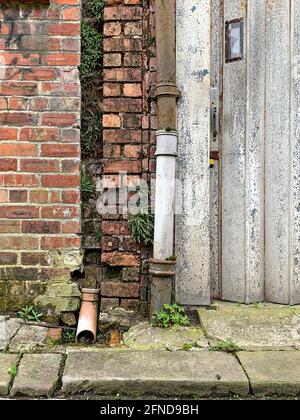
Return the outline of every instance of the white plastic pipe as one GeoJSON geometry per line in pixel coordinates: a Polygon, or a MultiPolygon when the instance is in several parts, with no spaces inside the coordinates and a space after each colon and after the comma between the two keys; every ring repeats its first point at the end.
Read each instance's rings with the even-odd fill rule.
{"type": "Polygon", "coordinates": [[[177,133],[173,131],[170,132],[161,130],[157,132],[157,142],[156,157],[157,161],[156,168],[155,206],[155,219],[154,242],[154,258],[163,260],[173,255],[174,235],[174,220],[175,198],[175,181],[176,167],[177,145],[177,133]]]}

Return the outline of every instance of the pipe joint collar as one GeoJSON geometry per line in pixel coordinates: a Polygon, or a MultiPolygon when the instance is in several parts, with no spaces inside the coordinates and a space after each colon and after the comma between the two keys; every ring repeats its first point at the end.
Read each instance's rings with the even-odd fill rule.
{"type": "Polygon", "coordinates": [[[177,98],[180,97],[180,93],[177,88],[176,84],[172,83],[161,82],[156,85],[154,92],[154,97],[157,98],[160,96],[166,96],[173,97],[177,98]]]}
{"type": "Polygon", "coordinates": [[[170,132],[160,130],[156,133],[157,139],[157,146],[155,155],[158,156],[172,156],[176,157],[177,155],[177,141],[178,137],[177,132],[174,131],[170,132]]]}

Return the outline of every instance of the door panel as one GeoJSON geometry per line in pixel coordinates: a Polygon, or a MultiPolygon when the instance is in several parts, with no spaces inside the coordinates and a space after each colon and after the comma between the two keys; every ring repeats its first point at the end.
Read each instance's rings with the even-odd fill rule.
{"type": "Polygon", "coordinates": [[[289,303],[289,220],[289,190],[290,184],[289,175],[290,167],[289,163],[290,107],[290,2],[285,0],[276,0],[267,4],[266,48],[268,52],[266,60],[266,134],[265,138],[266,146],[266,172],[265,176],[266,188],[266,240],[265,244],[266,254],[266,275],[265,279],[266,293],[266,299],[273,302],[289,303]]]}
{"type": "Polygon", "coordinates": [[[226,63],[224,58],[224,102],[222,120],[222,209],[221,213],[222,233],[222,299],[247,303],[264,300],[276,303],[291,304],[300,303],[300,116],[300,0],[290,2],[286,0],[266,0],[240,1],[224,0],[224,28],[226,21],[238,18],[245,18],[244,37],[244,60],[226,63]]]}
{"type": "MultiPolygon", "coordinates": [[[[245,147],[246,125],[246,99],[247,85],[246,60],[224,63],[223,87],[224,91],[223,101],[222,166],[222,296],[223,300],[243,302],[246,294],[245,269],[245,225],[244,221],[245,211],[245,147]]],[[[240,0],[224,0],[224,23],[238,17],[246,19],[246,9],[240,0]]],[[[247,24],[245,20],[245,29],[247,24]]]]}

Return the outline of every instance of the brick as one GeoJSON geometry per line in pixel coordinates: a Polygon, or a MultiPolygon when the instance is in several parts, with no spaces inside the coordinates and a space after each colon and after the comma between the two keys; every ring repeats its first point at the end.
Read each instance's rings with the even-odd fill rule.
{"type": "Polygon", "coordinates": [[[66,249],[70,248],[71,249],[80,247],[80,238],[78,237],[62,237],[64,236],[58,237],[53,237],[49,236],[51,237],[42,237],[41,242],[41,248],[42,250],[47,249],[66,249]]]}
{"type": "Polygon", "coordinates": [[[103,44],[104,51],[109,52],[130,51],[141,52],[142,50],[142,40],[140,39],[126,38],[108,38],[104,39],[103,44]]]}
{"type": "Polygon", "coordinates": [[[38,221],[23,221],[21,224],[21,231],[24,233],[34,233],[47,234],[51,234],[60,233],[61,229],[61,225],[60,222],[38,221]]]}
{"type": "Polygon", "coordinates": [[[6,203],[8,200],[8,191],[3,189],[0,189],[0,203],[6,203]]]}
{"type": "Polygon", "coordinates": [[[125,114],[123,118],[123,127],[126,128],[141,128],[142,123],[141,119],[141,115],[135,114],[125,114]]]}
{"type": "Polygon", "coordinates": [[[57,128],[39,127],[37,128],[22,128],[20,132],[20,140],[27,141],[35,141],[39,142],[48,141],[57,141],[59,136],[59,131],[57,128]]]}
{"type": "Polygon", "coordinates": [[[34,66],[39,64],[40,56],[41,55],[34,53],[36,54],[24,53],[25,54],[14,52],[3,52],[1,53],[2,65],[6,65],[9,66],[11,65],[15,67],[16,65],[21,66],[34,66]]]}
{"type": "Polygon", "coordinates": [[[121,20],[138,20],[142,18],[142,15],[143,11],[142,7],[130,7],[132,8],[126,7],[105,7],[104,12],[104,20],[106,21],[121,20]]]}
{"type": "Polygon", "coordinates": [[[18,173],[20,174],[4,174],[0,175],[0,186],[17,187],[36,187],[38,184],[38,179],[36,175],[22,174],[18,173]]]}
{"type": "Polygon", "coordinates": [[[33,266],[38,265],[45,266],[49,266],[49,261],[48,256],[46,253],[42,252],[25,252],[21,254],[21,264],[24,265],[28,265],[33,266]]]}
{"type": "Polygon", "coordinates": [[[16,233],[20,232],[20,223],[19,221],[11,220],[1,220],[0,227],[0,232],[1,234],[6,233],[16,233]]]}
{"type": "Polygon", "coordinates": [[[81,63],[80,62],[79,54],[73,53],[68,53],[64,52],[62,53],[58,53],[46,54],[42,56],[42,61],[44,65],[55,66],[77,66],[81,63]]]}
{"type": "Polygon", "coordinates": [[[78,36],[80,33],[80,24],[78,23],[64,23],[59,22],[59,23],[48,24],[48,32],[50,35],[61,36],[78,36]]]}
{"type": "Polygon", "coordinates": [[[38,117],[37,114],[32,113],[18,112],[0,112],[0,123],[3,125],[21,126],[28,125],[35,125],[37,122],[38,117]]]}
{"type": "Polygon", "coordinates": [[[78,7],[71,7],[63,9],[62,14],[62,18],[65,20],[79,20],[81,16],[80,8],[78,7]]]}
{"type": "Polygon", "coordinates": [[[75,218],[79,216],[79,210],[78,206],[62,206],[54,205],[52,206],[48,206],[42,207],[41,213],[41,217],[47,219],[68,219],[75,218]]]}
{"type": "Polygon", "coordinates": [[[117,36],[121,34],[122,28],[120,23],[118,22],[108,22],[110,23],[105,23],[103,27],[103,32],[104,36],[117,36]]]}
{"type": "Polygon", "coordinates": [[[117,158],[121,157],[121,146],[119,145],[104,145],[103,148],[103,157],[106,158],[117,158]]]}
{"type": "Polygon", "coordinates": [[[78,145],[70,144],[43,144],[41,147],[41,156],[50,157],[78,157],[79,155],[79,149],[78,145]]]}
{"type": "Polygon", "coordinates": [[[37,280],[39,276],[38,274],[38,270],[33,268],[26,268],[15,266],[17,267],[9,268],[0,268],[0,279],[4,280],[15,281],[28,281],[37,280]]]}
{"type": "Polygon", "coordinates": [[[131,98],[104,98],[103,103],[104,112],[130,112],[137,113],[142,112],[142,101],[141,99],[131,98]]]}
{"type": "Polygon", "coordinates": [[[119,249],[120,242],[120,238],[115,236],[102,236],[101,241],[101,247],[102,251],[115,251],[119,249]]]}
{"type": "Polygon", "coordinates": [[[38,172],[36,173],[58,172],[59,170],[59,161],[57,160],[32,159],[31,159],[22,159],[20,162],[20,170],[24,172],[38,172]]]}
{"type": "Polygon", "coordinates": [[[121,120],[120,116],[113,114],[104,114],[103,117],[103,127],[114,128],[120,128],[121,126],[121,120]]]}
{"type": "Polygon", "coordinates": [[[32,96],[37,94],[37,85],[36,83],[26,82],[2,82],[0,86],[0,95],[3,95],[7,96],[12,95],[17,95],[32,96]]]}
{"type": "Polygon", "coordinates": [[[0,159],[0,172],[3,171],[3,172],[12,171],[16,171],[17,169],[17,160],[15,159],[0,159]]]}
{"type": "Polygon", "coordinates": [[[139,284],[137,283],[131,283],[111,282],[102,282],[101,287],[101,296],[110,297],[122,297],[135,298],[139,297],[139,284]]]}
{"type": "Polygon", "coordinates": [[[40,67],[36,67],[38,68],[28,68],[22,69],[24,80],[31,81],[44,81],[55,80],[57,76],[57,70],[52,68],[40,67]]]}
{"type": "Polygon", "coordinates": [[[116,173],[120,172],[125,171],[132,174],[141,172],[141,162],[139,161],[130,161],[127,160],[123,161],[107,161],[104,163],[104,167],[103,169],[104,173],[110,174],[111,173],[116,173]]]}
{"type": "Polygon", "coordinates": [[[77,191],[64,191],[62,194],[62,202],[65,203],[75,204],[79,203],[80,199],[80,193],[77,191]]]}
{"type": "Polygon", "coordinates": [[[65,38],[61,39],[61,50],[66,51],[80,51],[80,43],[79,39],[75,38],[65,38]]]}
{"type": "Polygon", "coordinates": [[[115,221],[103,221],[102,224],[102,233],[105,235],[127,235],[130,233],[127,222],[115,221]]]}
{"type": "Polygon", "coordinates": [[[123,92],[124,96],[133,97],[141,97],[142,95],[141,85],[139,84],[131,84],[125,83],[123,88],[123,92]]]}
{"type": "Polygon", "coordinates": [[[121,84],[117,83],[104,83],[103,93],[104,97],[110,97],[121,96],[122,91],[121,86],[121,84]]]}
{"type": "Polygon", "coordinates": [[[80,87],[78,83],[71,83],[51,82],[43,82],[41,85],[41,93],[45,95],[58,96],[78,96],[80,92],[80,87]]]}
{"type": "Polygon", "coordinates": [[[81,230],[80,227],[80,222],[78,221],[68,221],[62,224],[62,232],[65,233],[79,234],[81,230]]]}
{"type": "Polygon", "coordinates": [[[107,67],[117,67],[121,66],[122,58],[120,53],[110,53],[108,54],[104,54],[103,61],[104,66],[107,67]]]}
{"type": "Polygon", "coordinates": [[[29,206],[0,206],[0,216],[1,218],[14,219],[27,219],[38,218],[39,216],[39,212],[37,207],[29,206]]]}
{"type": "Polygon", "coordinates": [[[9,192],[9,201],[12,203],[18,203],[27,202],[27,199],[28,195],[26,190],[12,190],[10,191],[9,192]]]}
{"type": "Polygon", "coordinates": [[[0,156],[35,156],[36,154],[36,149],[35,145],[29,144],[6,144],[0,143],[0,156]]]}
{"type": "Polygon", "coordinates": [[[48,126],[55,126],[64,127],[73,125],[77,122],[78,116],[77,114],[73,113],[44,113],[42,116],[42,124],[48,126]]]}
{"type": "Polygon", "coordinates": [[[140,256],[134,254],[122,252],[114,252],[108,253],[108,252],[102,254],[101,260],[103,264],[113,266],[139,266],[140,264],[140,256]]]}
{"type": "Polygon", "coordinates": [[[55,187],[59,188],[70,187],[76,187],[80,185],[80,177],[76,175],[45,175],[41,177],[41,186],[44,187],[55,187]]]}
{"type": "Polygon", "coordinates": [[[127,67],[141,67],[142,65],[142,58],[141,54],[133,53],[125,53],[124,56],[124,66],[127,67]]]}
{"type": "Polygon", "coordinates": [[[107,130],[103,130],[103,139],[105,142],[112,143],[137,143],[141,142],[141,131],[139,130],[127,130],[123,129],[119,130],[109,129],[105,129],[107,130]]]}
{"type": "Polygon", "coordinates": [[[115,68],[117,69],[111,68],[113,69],[104,69],[103,75],[104,79],[104,81],[115,82],[113,81],[119,82],[123,81],[124,82],[133,82],[137,81],[137,82],[142,80],[142,74],[140,69],[134,68],[115,68]]]}
{"type": "Polygon", "coordinates": [[[53,5],[54,4],[63,5],[63,6],[68,5],[80,5],[81,1],[82,0],[52,0],[53,5]]]}
{"type": "Polygon", "coordinates": [[[48,191],[44,190],[39,190],[35,191],[30,191],[29,201],[32,203],[39,203],[39,204],[43,203],[47,203],[48,201],[49,194],[48,191]]]}
{"type": "Polygon", "coordinates": [[[61,130],[61,138],[62,142],[69,143],[75,143],[75,142],[79,143],[80,141],[80,133],[79,129],[72,128],[70,129],[65,129],[61,130]]]}
{"type": "Polygon", "coordinates": [[[73,160],[63,160],[61,163],[62,172],[67,173],[76,173],[76,174],[80,173],[80,161],[78,161],[71,159],[73,160]]]}
{"type": "Polygon", "coordinates": [[[18,132],[18,131],[16,128],[0,127],[0,140],[17,140],[18,132]]]}
{"type": "Polygon", "coordinates": [[[138,158],[140,157],[142,153],[142,149],[141,146],[129,145],[125,145],[124,150],[124,156],[130,158],[138,158]]]}
{"type": "Polygon", "coordinates": [[[124,30],[125,36],[142,36],[143,32],[143,23],[141,22],[127,22],[126,24],[125,22],[125,26],[124,30]]]}
{"type": "Polygon", "coordinates": [[[12,252],[0,252],[0,265],[13,265],[17,263],[17,254],[12,252]]]}

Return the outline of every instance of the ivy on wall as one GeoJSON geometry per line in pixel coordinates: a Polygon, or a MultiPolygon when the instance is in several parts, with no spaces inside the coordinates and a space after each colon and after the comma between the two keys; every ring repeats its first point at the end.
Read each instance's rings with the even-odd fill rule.
{"type": "Polygon", "coordinates": [[[82,91],[82,110],[81,133],[82,155],[83,159],[93,156],[101,154],[99,140],[101,131],[102,109],[102,69],[103,47],[103,18],[104,0],[84,0],[82,10],[81,39],[81,59],[80,72],[82,91]]]}
{"type": "Polygon", "coordinates": [[[103,84],[102,80],[103,66],[103,22],[104,0],[82,0],[81,43],[81,54],[80,75],[82,96],[81,119],[81,154],[82,160],[81,183],[82,219],[83,247],[87,256],[89,251],[95,250],[100,248],[101,237],[100,233],[101,220],[95,209],[96,192],[95,177],[101,173],[102,145],[102,110],[103,84]]]}

